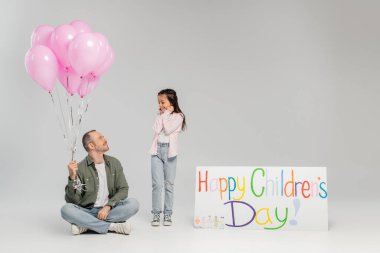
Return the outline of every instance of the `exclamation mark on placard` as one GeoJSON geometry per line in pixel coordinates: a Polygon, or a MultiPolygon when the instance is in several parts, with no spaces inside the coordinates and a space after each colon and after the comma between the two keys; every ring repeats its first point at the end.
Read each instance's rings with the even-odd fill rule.
{"type": "Polygon", "coordinates": [[[298,199],[293,199],[293,203],[295,210],[295,214],[294,219],[293,219],[288,222],[292,225],[297,225],[297,220],[295,219],[300,208],[300,200],[298,199]]]}

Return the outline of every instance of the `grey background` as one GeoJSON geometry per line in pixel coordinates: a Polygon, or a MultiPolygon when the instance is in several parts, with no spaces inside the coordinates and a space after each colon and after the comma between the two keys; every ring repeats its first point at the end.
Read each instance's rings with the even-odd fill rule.
{"type": "MultiPolygon", "coordinates": [[[[142,213],[149,213],[151,200],[150,160],[148,152],[152,138],[152,126],[157,108],[156,94],[160,89],[170,87],[178,92],[181,106],[188,119],[188,130],[180,136],[180,145],[176,184],[176,205],[191,215],[193,211],[194,195],[195,165],[328,166],[329,201],[349,199],[378,198],[379,157],[377,153],[379,140],[379,89],[380,1],[134,1],[14,1],[0,1],[0,71],[1,75],[0,108],[1,119],[0,150],[0,184],[1,206],[7,205],[11,213],[15,203],[28,205],[31,210],[36,203],[48,206],[51,201],[62,201],[66,182],[68,157],[49,96],[30,79],[24,68],[24,56],[30,45],[30,36],[33,29],[40,24],[59,25],[77,19],[85,20],[94,30],[105,34],[114,48],[116,59],[111,69],[104,75],[98,88],[94,91],[83,129],[98,129],[109,139],[110,153],[121,160],[131,188],[129,195],[140,199],[142,213]]],[[[85,153],[81,147],[76,160],[82,159],[85,153]]]]}

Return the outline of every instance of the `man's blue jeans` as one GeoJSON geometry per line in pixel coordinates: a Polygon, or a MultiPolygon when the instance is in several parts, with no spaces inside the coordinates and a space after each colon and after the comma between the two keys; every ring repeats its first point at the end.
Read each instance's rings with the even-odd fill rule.
{"type": "Polygon", "coordinates": [[[97,218],[98,213],[102,207],[96,207],[88,209],[79,206],[74,204],[70,203],[65,204],[61,209],[61,215],[63,219],[72,224],[87,228],[98,233],[104,234],[107,233],[110,225],[110,223],[119,223],[125,221],[137,213],[139,208],[139,203],[136,199],[132,198],[129,198],[122,200],[113,208],[111,210],[106,220],[104,221],[97,218]]]}

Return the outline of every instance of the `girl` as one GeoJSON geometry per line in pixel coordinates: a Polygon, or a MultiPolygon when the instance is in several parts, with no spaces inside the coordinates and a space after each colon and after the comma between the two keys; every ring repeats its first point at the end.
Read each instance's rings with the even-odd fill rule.
{"type": "Polygon", "coordinates": [[[172,224],[171,215],[172,215],[174,182],[176,171],[178,140],[179,133],[185,129],[186,125],[185,116],[182,112],[178,104],[177,96],[175,91],[171,89],[160,90],[158,94],[159,113],[158,113],[153,127],[154,133],[153,143],[150,150],[151,158],[152,192],[152,208],[153,218],[151,224],[153,226],[160,226],[160,215],[162,211],[161,196],[163,186],[165,190],[164,212],[164,219],[163,226],[169,226],[172,224]]]}

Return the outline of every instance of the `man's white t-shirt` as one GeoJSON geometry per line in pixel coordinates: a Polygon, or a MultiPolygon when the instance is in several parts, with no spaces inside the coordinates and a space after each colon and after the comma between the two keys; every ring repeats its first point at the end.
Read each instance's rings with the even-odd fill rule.
{"type": "Polygon", "coordinates": [[[107,184],[107,180],[105,168],[105,163],[100,163],[102,164],[95,164],[96,169],[98,174],[99,183],[97,196],[96,201],[94,205],[94,207],[102,207],[107,203],[109,199],[108,198],[109,193],[107,184]]]}

